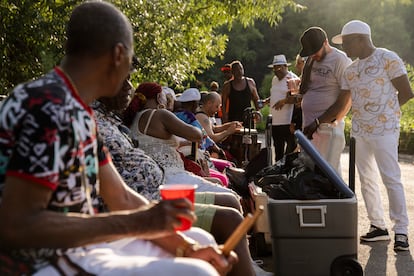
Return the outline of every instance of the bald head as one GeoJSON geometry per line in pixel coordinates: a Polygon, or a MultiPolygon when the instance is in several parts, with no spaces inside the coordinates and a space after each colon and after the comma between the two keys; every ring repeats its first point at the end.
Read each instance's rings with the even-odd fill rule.
{"type": "Polygon", "coordinates": [[[202,98],[201,103],[201,104],[205,104],[209,102],[221,101],[221,95],[214,91],[206,93],[202,98]]]}
{"type": "Polygon", "coordinates": [[[215,92],[208,92],[203,98],[201,104],[202,102],[202,107],[203,111],[210,117],[215,115],[214,114],[218,112],[218,111],[221,106],[221,97],[219,93],[215,92]]]}
{"type": "Polygon", "coordinates": [[[71,56],[92,56],[97,57],[111,50],[117,43],[122,43],[127,49],[132,49],[132,28],[130,22],[123,13],[119,11],[116,7],[109,3],[99,1],[91,1],[82,3],[74,9],[70,18],[67,28],[67,32],[66,55],[71,56]]]}

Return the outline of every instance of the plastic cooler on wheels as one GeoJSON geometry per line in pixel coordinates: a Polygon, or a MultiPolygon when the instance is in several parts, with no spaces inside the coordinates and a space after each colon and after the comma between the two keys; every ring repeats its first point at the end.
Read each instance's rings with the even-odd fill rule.
{"type": "Polygon", "coordinates": [[[333,199],[301,200],[289,199],[276,200],[269,198],[267,208],[271,234],[274,266],[275,275],[304,275],[308,276],[315,275],[319,276],[328,275],[363,275],[362,268],[357,259],[358,242],[357,237],[357,201],[355,195],[327,162],[323,160],[317,151],[306,137],[299,130],[294,133],[301,147],[311,158],[327,178],[341,194],[341,198],[333,199]]]}

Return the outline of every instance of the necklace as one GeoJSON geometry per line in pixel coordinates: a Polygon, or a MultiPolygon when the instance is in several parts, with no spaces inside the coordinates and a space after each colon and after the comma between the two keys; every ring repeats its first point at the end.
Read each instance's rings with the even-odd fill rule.
{"type": "Polygon", "coordinates": [[[357,69],[357,78],[360,78],[360,76],[364,69],[364,65],[363,64],[361,69],[360,66],[361,60],[358,60],[357,69]]]}
{"type": "Polygon", "coordinates": [[[375,51],[377,49],[374,47],[367,50],[370,51],[365,55],[361,56],[358,58],[357,71],[357,77],[360,78],[361,74],[367,72],[369,73],[370,67],[371,66],[370,63],[371,57],[375,51]],[[360,67],[361,64],[361,69],[360,67]]]}
{"type": "Polygon", "coordinates": [[[64,71],[62,67],[58,66],[56,68],[60,71],[62,72],[63,76],[67,83],[70,89],[74,92],[75,92],[75,94],[79,95],[78,91],[74,83],[69,74],[65,71],[64,71]]]}

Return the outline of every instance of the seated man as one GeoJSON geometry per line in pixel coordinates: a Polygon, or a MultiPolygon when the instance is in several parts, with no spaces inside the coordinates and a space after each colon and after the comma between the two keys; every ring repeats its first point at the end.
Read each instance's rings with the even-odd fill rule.
{"type": "MultiPolygon", "coordinates": [[[[99,132],[110,152],[115,166],[125,180],[126,184],[150,200],[159,200],[159,185],[165,184],[163,170],[156,164],[154,160],[147,155],[140,149],[135,147],[128,134],[129,129],[123,125],[121,119],[116,114],[122,113],[125,108],[127,107],[133,90],[131,84],[126,80],[118,95],[110,98],[106,97],[101,98],[93,103],[95,114],[97,121],[99,132]]],[[[192,225],[200,228],[212,233],[218,243],[224,243],[241,222],[243,218],[240,212],[233,208],[209,204],[199,204],[195,203],[195,210],[197,221],[192,225]]],[[[247,238],[241,240],[235,251],[239,257],[239,262],[233,266],[233,268],[229,275],[254,275],[250,254],[247,242],[247,238]]],[[[196,203],[198,196],[202,196],[203,193],[196,193],[196,203]]]]}
{"type": "Polygon", "coordinates": [[[210,92],[203,97],[200,106],[199,110],[195,114],[197,119],[201,125],[205,130],[207,134],[215,143],[219,143],[226,139],[229,136],[236,132],[237,129],[242,127],[241,122],[235,121],[225,123],[221,125],[213,125],[210,119],[212,117],[221,109],[221,96],[216,92],[210,92]]]}
{"type": "Polygon", "coordinates": [[[67,28],[65,56],[60,66],[37,80],[17,86],[9,97],[2,104],[0,110],[0,152],[1,156],[0,185],[0,274],[36,275],[67,275],[92,274],[123,275],[225,275],[237,260],[235,253],[223,256],[218,248],[209,244],[213,241],[205,231],[197,231],[205,246],[198,247],[184,235],[173,230],[180,225],[180,218],[195,219],[190,202],[184,199],[163,201],[150,204],[145,198],[134,192],[124,183],[114,167],[109,156],[97,138],[96,128],[92,110],[87,106],[96,98],[114,96],[121,86],[130,69],[133,52],[132,26],[124,15],[111,4],[99,1],[87,1],[74,8],[67,28]],[[110,212],[102,214],[96,212],[99,203],[98,194],[103,198],[110,212]]]}

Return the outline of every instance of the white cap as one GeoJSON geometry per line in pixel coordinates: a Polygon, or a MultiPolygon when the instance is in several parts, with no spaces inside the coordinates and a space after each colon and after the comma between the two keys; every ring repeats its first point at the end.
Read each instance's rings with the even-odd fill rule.
{"type": "Polygon", "coordinates": [[[273,59],[273,63],[268,65],[269,68],[273,68],[273,66],[280,65],[291,65],[289,64],[288,64],[286,59],[285,55],[281,54],[279,55],[275,55],[273,59]]]}
{"type": "Polygon", "coordinates": [[[174,90],[166,86],[164,86],[163,85],[162,90],[166,95],[172,95],[173,99],[176,100],[176,96],[174,90]]]}
{"type": "Polygon", "coordinates": [[[188,88],[190,89],[186,89],[178,98],[177,101],[182,102],[199,101],[200,101],[201,97],[201,95],[198,89],[196,88],[188,88]]]}
{"type": "Polygon", "coordinates": [[[341,34],[336,35],[332,38],[332,42],[336,44],[342,44],[342,37],[346,35],[355,34],[371,35],[371,33],[370,26],[366,23],[359,20],[352,20],[345,24],[342,29],[341,34]]]}

